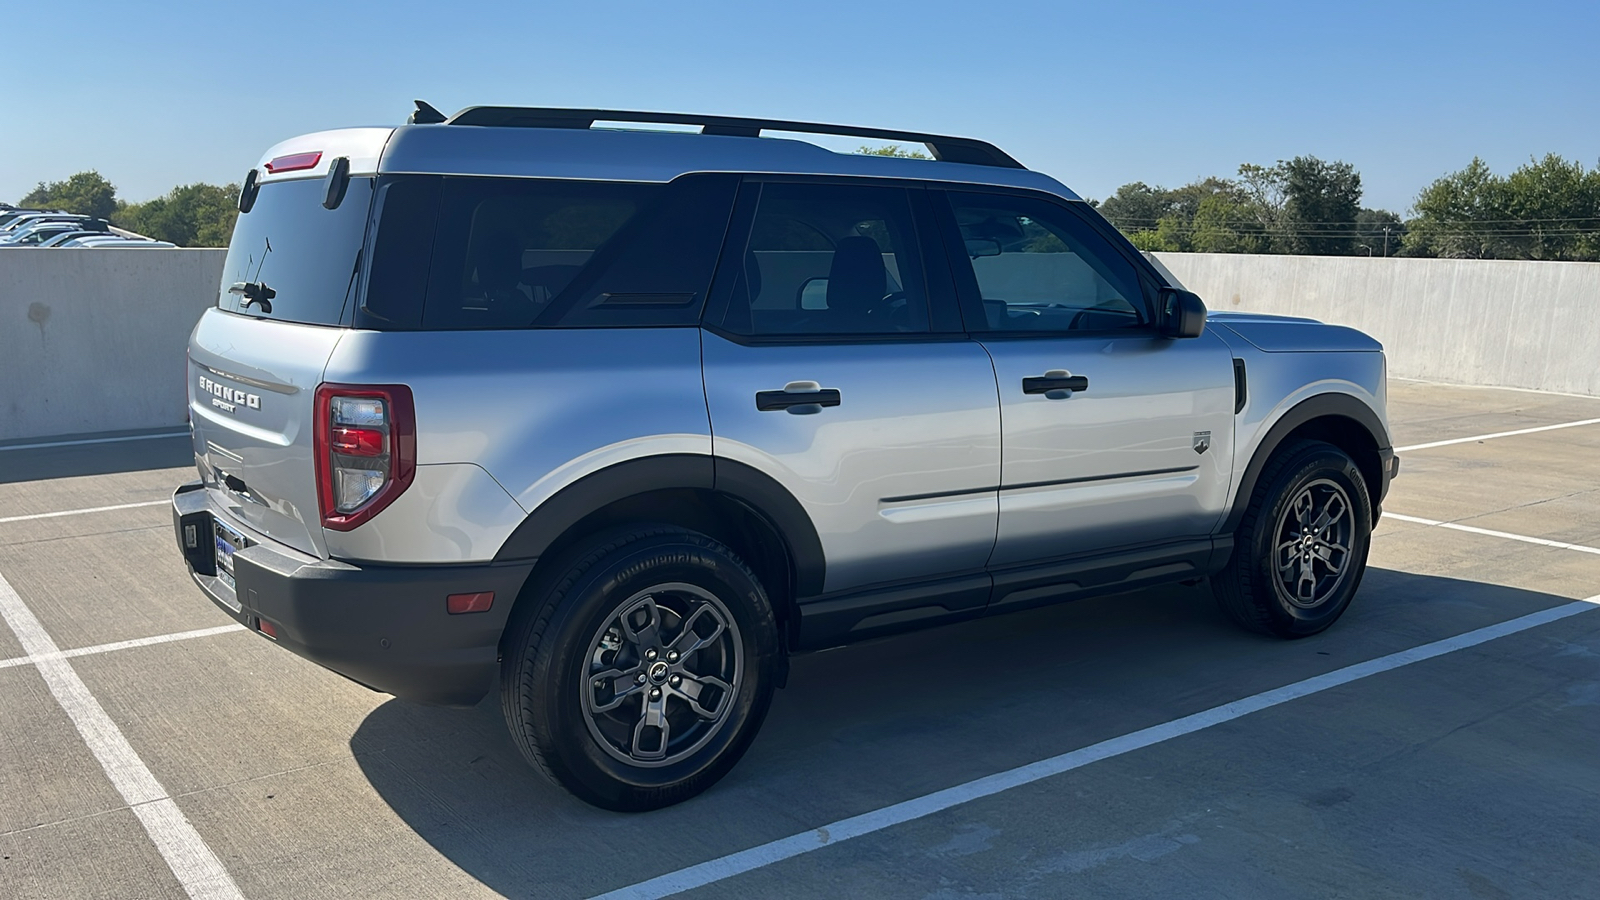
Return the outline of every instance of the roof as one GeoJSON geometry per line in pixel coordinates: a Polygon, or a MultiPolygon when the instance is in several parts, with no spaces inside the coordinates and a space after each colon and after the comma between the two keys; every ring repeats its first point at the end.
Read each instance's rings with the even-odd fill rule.
{"type": "Polygon", "coordinates": [[[423,124],[386,128],[354,128],[308,134],[279,143],[266,152],[258,165],[261,182],[324,176],[333,157],[349,157],[352,174],[405,173],[665,182],[692,171],[875,177],[1031,188],[1075,200],[1077,196],[1054,178],[1021,167],[991,144],[970,139],[840,126],[817,126],[801,123],[591,110],[526,110],[515,108],[477,107],[456,114],[460,124],[423,124]],[[918,159],[835,152],[803,140],[755,136],[762,128],[790,130],[804,130],[925,143],[944,159],[918,159]],[[586,128],[598,116],[617,116],[603,121],[663,121],[702,124],[708,133],[586,128]],[[265,174],[264,163],[279,156],[322,150],[317,166],[275,176],[265,174]],[[952,158],[979,159],[984,163],[947,161],[952,158]],[[550,121],[551,113],[567,117],[566,121],[550,121]]]}

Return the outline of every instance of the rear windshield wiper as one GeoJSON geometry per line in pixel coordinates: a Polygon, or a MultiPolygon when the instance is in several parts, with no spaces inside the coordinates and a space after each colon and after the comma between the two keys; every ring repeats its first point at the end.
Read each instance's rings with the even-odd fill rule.
{"type": "Polygon", "coordinates": [[[253,304],[259,304],[263,312],[271,314],[272,310],[271,299],[276,296],[276,291],[267,286],[264,282],[238,282],[231,285],[228,289],[229,293],[241,295],[244,299],[242,306],[246,310],[253,304]]]}

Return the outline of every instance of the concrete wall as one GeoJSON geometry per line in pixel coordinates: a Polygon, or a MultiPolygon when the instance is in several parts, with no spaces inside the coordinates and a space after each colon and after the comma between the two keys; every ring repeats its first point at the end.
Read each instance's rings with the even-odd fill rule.
{"type": "Polygon", "coordinates": [[[1303,316],[1358,328],[1385,344],[1391,375],[1455,383],[1529,388],[1600,396],[1600,263],[1163,253],[1150,255],[1213,309],[1303,316]]]}
{"type": "MultiPolygon", "coordinates": [[[[1600,264],[1163,253],[1153,257],[1215,309],[1299,315],[1360,328],[1385,343],[1393,375],[1459,383],[1522,387],[1600,396],[1600,264]]],[[[140,249],[0,250],[0,441],[90,432],[180,427],[185,423],[184,343],[200,313],[215,302],[225,250],[142,250],[140,249]]]]}
{"type": "Polygon", "coordinates": [[[181,427],[186,424],[186,339],[202,311],[215,303],[226,250],[88,248],[51,250],[22,249],[0,250],[0,440],[104,431],[181,427]]]}

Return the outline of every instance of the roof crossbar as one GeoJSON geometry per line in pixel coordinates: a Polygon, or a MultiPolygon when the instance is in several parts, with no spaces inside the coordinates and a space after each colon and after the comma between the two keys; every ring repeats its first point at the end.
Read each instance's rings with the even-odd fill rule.
{"type": "Polygon", "coordinates": [[[589,129],[596,121],[700,126],[702,134],[728,136],[759,137],[763,131],[835,135],[895,142],[919,143],[926,146],[935,159],[950,162],[1021,169],[1025,167],[993,144],[975,139],[873,128],[751,118],[617,110],[487,106],[465,108],[448,119],[443,124],[476,126],[589,129]]]}

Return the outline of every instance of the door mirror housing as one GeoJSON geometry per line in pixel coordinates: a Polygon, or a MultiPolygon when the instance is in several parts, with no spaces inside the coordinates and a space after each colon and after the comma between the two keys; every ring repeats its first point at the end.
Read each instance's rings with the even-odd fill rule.
{"type": "Polygon", "coordinates": [[[1200,336],[1204,330],[1207,312],[1205,305],[1198,295],[1189,291],[1173,288],[1163,288],[1160,293],[1162,313],[1161,334],[1169,338],[1192,338],[1200,336]]]}

